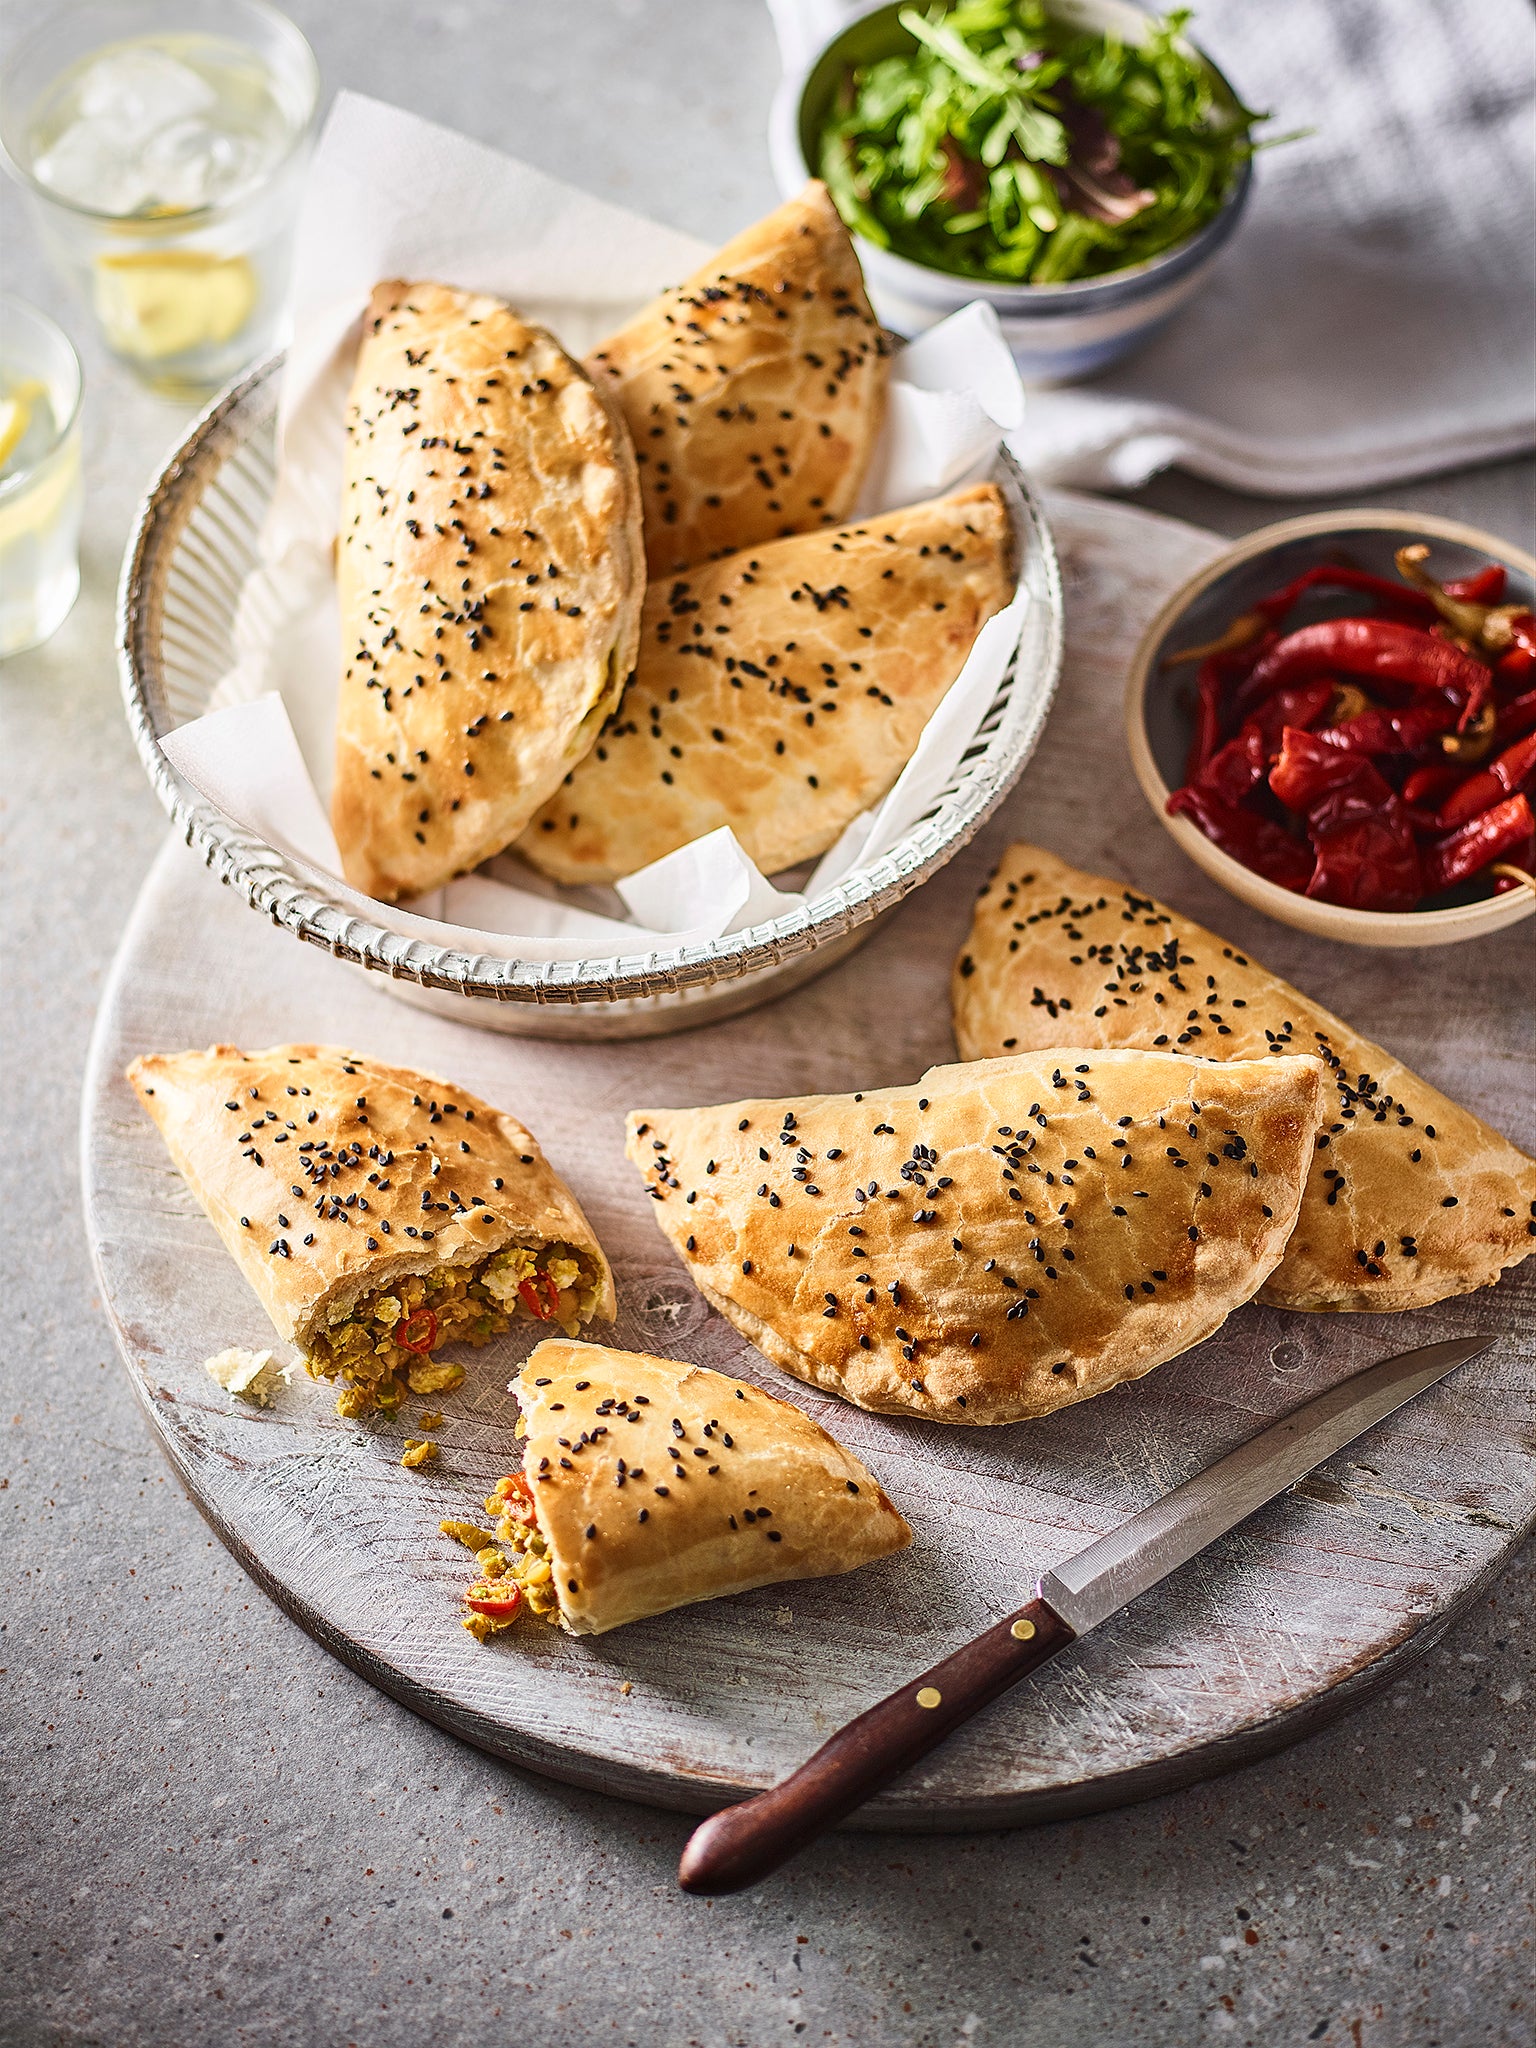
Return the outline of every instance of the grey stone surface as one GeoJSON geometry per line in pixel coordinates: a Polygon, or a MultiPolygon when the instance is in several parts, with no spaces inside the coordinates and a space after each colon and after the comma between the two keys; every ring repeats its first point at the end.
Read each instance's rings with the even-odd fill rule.
{"type": "MultiPolygon", "coordinates": [[[[677,1894],[672,1873],[687,1823],[517,1775],[422,1724],[335,1665],[242,1576],[163,1467],[130,1398],[93,1291],[77,1215],[74,1120],[80,1069],[102,975],[164,824],[130,752],[112,677],[111,610],[118,555],[139,485],[182,421],[106,366],[87,338],[89,495],[82,602],[48,650],[0,667],[4,733],[4,1393],[0,1408],[0,1785],[0,2041],[140,2048],[280,2043],[768,2044],[833,2042],[868,2048],[1325,2042],[1328,2048],[1524,2048],[1533,2035],[1532,1806],[1536,1783],[1536,1570],[1529,1550],[1413,1675],[1378,1702],[1283,1757],[1175,1799],[1033,1833],[963,1839],[838,1837],[755,1896],[707,1904],[677,1894]]],[[[316,44],[327,79],[394,98],[701,235],[722,237],[772,202],[761,124],[777,63],[757,1],[305,0],[291,8],[316,44]]],[[[1374,492],[1376,500],[1453,512],[1531,544],[1530,469],[1512,465],[1374,492]]],[[[1166,477],[1142,501],[1235,533],[1293,509],[1166,477]]],[[[10,191],[0,213],[8,281],[84,328],[44,274],[10,191]]],[[[1403,958],[1429,991],[1444,960],[1403,958]]],[[[44,4],[28,0],[6,22],[14,36],[44,4]]]]}

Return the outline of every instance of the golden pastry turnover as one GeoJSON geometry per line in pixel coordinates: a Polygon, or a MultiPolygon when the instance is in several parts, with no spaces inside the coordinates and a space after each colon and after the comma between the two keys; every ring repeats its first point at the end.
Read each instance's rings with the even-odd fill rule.
{"type": "Polygon", "coordinates": [[[636,673],[591,754],[570,772],[517,845],[529,862],[562,883],[606,882],[622,877],[709,832],[728,825],[764,874],[776,873],[828,850],[852,820],[886,794],[915,750],[928,720],[963,668],[979,630],[1011,597],[1009,518],[999,490],[986,483],[837,530],[782,539],[650,586],[636,673]]]}
{"type": "MultiPolygon", "coordinates": [[[[907,1546],[913,1532],[863,1465],[803,1412],[743,1381],[683,1362],[582,1343],[546,1340],[534,1350],[512,1387],[521,1404],[526,1453],[522,1472],[503,1480],[486,1504],[510,1558],[488,1544],[477,1560],[491,1575],[470,1593],[466,1626],[483,1638],[525,1606],[571,1633],[594,1634],[678,1607],[776,1582],[841,1574],[907,1546]]],[[[446,1531],[472,1543],[476,1531],[445,1523],[446,1531]]]]}
{"type": "Polygon", "coordinates": [[[525,322],[499,300],[434,284],[393,282],[374,291],[347,409],[343,505],[336,557],[344,659],[337,718],[332,820],[347,880],[367,894],[389,901],[435,888],[504,849],[587,749],[618,700],[634,662],[644,579],[638,487],[627,427],[548,332],[525,322]]]}
{"type": "Polygon", "coordinates": [[[883,420],[888,357],[886,340],[869,305],[853,243],[824,186],[813,180],[801,193],[737,236],[681,285],[669,289],[586,359],[598,388],[621,408],[633,437],[643,498],[646,559],[653,578],[780,536],[842,521],[852,510],[883,420]]]}
{"type": "Polygon", "coordinates": [[[956,1039],[963,1058],[981,1060],[1039,1045],[1168,1048],[1225,1061],[1304,1052],[1327,1069],[1327,1104],[1296,1228],[1260,1299],[1295,1310],[1380,1312],[1419,1308],[1486,1286],[1536,1250],[1536,1161],[1311,998],[1180,913],[1125,884],[1075,869],[1039,847],[1015,844],[982,891],[952,981],[956,1039]]]}
{"type": "Polygon", "coordinates": [[[297,1345],[312,1376],[342,1382],[339,1413],[398,1409],[409,1395],[443,1392],[463,1380],[464,1367],[434,1354],[453,1343],[483,1344],[520,1321],[551,1324],[573,1333],[592,1318],[612,1319],[616,1308],[609,1264],[579,1206],[519,1120],[440,1079],[324,1046],[288,1044],[249,1054],[230,1046],[136,1059],[127,1074],[180,1172],[283,1338],[297,1345]]]}
{"type": "Polygon", "coordinates": [[[931,1070],[914,1086],[710,1108],[645,1110],[629,1117],[628,1151],[654,1199],[655,1218],[707,1298],[784,1370],[872,1410],[913,1413],[951,1424],[1002,1424],[1048,1413],[1145,1373],[1212,1334],[1278,1265],[1298,1210],[1323,1106],[1323,1066],[1313,1057],[1265,1058],[1223,1065],[1159,1052],[1053,1050],[931,1070]]]}

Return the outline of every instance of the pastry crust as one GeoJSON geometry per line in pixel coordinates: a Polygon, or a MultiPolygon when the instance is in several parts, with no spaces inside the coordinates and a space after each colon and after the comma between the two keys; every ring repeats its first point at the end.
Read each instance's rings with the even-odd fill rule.
{"type": "Polygon", "coordinates": [[[533,1352],[514,1385],[527,1427],[524,1470],[554,1573],[561,1623],[570,1633],[598,1633],[670,1609],[775,1582],[840,1574],[905,1547],[913,1540],[909,1526],[862,1464],[803,1412],[748,1384],[684,1362],[579,1343],[546,1341],[533,1352]]]}
{"type": "Polygon", "coordinates": [[[1323,1069],[1315,1058],[1270,1058],[1225,1066],[1160,1053],[1054,1051],[932,1070],[911,1087],[703,1109],[646,1111],[630,1116],[628,1150],[656,1201],[655,1216],[707,1298],[785,1370],[871,1410],[915,1413],[952,1424],[1000,1424],[1045,1414],[1143,1374],[1210,1335],[1277,1265],[1296,1214],[1323,1102],[1323,1069]]]}
{"type": "Polygon", "coordinates": [[[585,752],[619,697],[634,662],[644,584],[638,481],[624,421],[546,331],[525,323],[501,301],[436,285],[393,282],[376,287],[347,410],[343,510],[337,557],[344,665],[338,712],[332,818],[347,880],[384,901],[433,889],[505,848],[585,752]]]}
{"type": "Polygon", "coordinates": [[[586,1257],[595,1273],[594,1314],[610,1321],[616,1312],[612,1276],[602,1249],[576,1201],[519,1120],[438,1078],[322,1046],[288,1044],[249,1054],[228,1046],[135,1059],[127,1074],[178,1168],[282,1337],[306,1352],[365,1298],[406,1278],[472,1267],[511,1245],[568,1244],[586,1257]]]}
{"type": "Polygon", "coordinates": [[[1327,1108],[1297,1228],[1260,1298],[1279,1307],[1313,1311],[1392,1311],[1421,1308],[1490,1284],[1536,1249],[1536,1162],[1329,1011],[1192,921],[1122,883],[1074,869],[1039,847],[1015,844],[982,892],[952,982],[956,1039],[963,1058],[980,1059],[1037,1045],[1169,1046],[1218,1058],[1245,1059],[1269,1052],[1316,1052],[1330,1069],[1327,1108]]]}
{"type": "Polygon", "coordinates": [[[650,586],[636,674],[592,753],[573,770],[518,843],[520,852],[545,873],[565,883],[615,881],[720,826],[729,826],[763,873],[772,874],[828,850],[851,820],[886,794],[917,746],[927,720],[962,669],[982,625],[1010,600],[1010,524],[1002,495],[987,483],[830,533],[790,537],[650,586]]]}
{"type": "Polygon", "coordinates": [[[655,577],[780,536],[845,519],[854,506],[883,418],[888,346],[868,302],[852,242],[823,185],[812,181],[802,192],[733,239],[684,283],[665,292],[586,360],[598,387],[614,394],[631,428],[640,471],[648,568],[655,577]]]}

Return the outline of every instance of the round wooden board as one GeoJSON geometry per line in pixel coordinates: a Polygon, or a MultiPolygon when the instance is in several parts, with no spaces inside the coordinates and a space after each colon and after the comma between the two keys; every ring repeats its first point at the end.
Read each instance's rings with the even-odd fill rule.
{"type": "Polygon", "coordinates": [[[864,1087],[906,1079],[952,1056],[946,982],[976,888],[1007,837],[1028,836],[1171,899],[1325,999],[1529,1147],[1534,1106],[1518,1039],[1527,1027],[1525,960],[1509,938],[1414,956],[1366,954],[1282,930],[1227,899],[1184,862],[1136,792],[1120,738],[1119,695],[1130,648],[1163,594],[1215,548],[1210,536],[1112,504],[1060,498],[1052,506],[1068,584],[1069,664],[1040,754],[990,830],[845,962],[764,1010],[673,1038],[600,1045],[514,1040],[393,1001],[388,984],[296,943],[211,882],[183,847],[169,846],[147,881],[102,1004],[83,1108],[84,1206],[103,1294],[136,1390],[173,1464],[214,1528],[259,1582],[332,1652],[410,1707],[485,1749],[568,1782],[702,1812],[775,1780],[842,1722],[1020,1602],[1035,1576],[1306,1397],[1380,1355],[1476,1328],[1506,1332],[1496,1348],[1370,1434],[987,1713],[856,1818],[870,1828],[967,1829],[1045,1820],[1168,1790],[1280,1747],[1369,1694],[1436,1639],[1536,1522],[1532,1351],[1536,1260],[1492,1292],[1411,1318],[1297,1316],[1249,1305],[1207,1343],[1143,1380],[1042,1422],[974,1432],[869,1415],[786,1380],[699,1298],[659,1233],[621,1143],[627,1108],[864,1087]],[[263,1347],[271,1331],[120,1077],[136,1052],[297,1038],[339,1042],[448,1077],[523,1116],[576,1191],[614,1261],[621,1309],[609,1341],[721,1367],[795,1400],[868,1460],[917,1531],[910,1551],[846,1577],[766,1589],[584,1640],[529,1624],[482,1648],[456,1621],[468,1555],[437,1530],[519,1462],[506,1383],[532,1339],[508,1338],[476,1354],[439,1430],[441,1464],[410,1472],[398,1463],[406,1425],[339,1421],[330,1392],[302,1377],[265,1412],[222,1396],[200,1362],[230,1345],[263,1347]]]}

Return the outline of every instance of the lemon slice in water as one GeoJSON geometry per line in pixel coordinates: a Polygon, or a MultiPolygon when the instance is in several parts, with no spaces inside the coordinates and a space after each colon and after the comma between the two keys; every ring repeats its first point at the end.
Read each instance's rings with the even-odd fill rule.
{"type": "Polygon", "coordinates": [[[200,347],[228,342],[249,317],[258,296],[254,271],[246,258],[190,249],[111,253],[96,258],[95,307],[109,343],[122,354],[146,361],[159,361],[200,347]]]}
{"type": "Polygon", "coordinates": [[[0,399],[0,470],[10,460],[25,436],[31,423],[36,400],[45,395],[45,386],[37,380],[25,379],[17,382],[0,399]]]}

